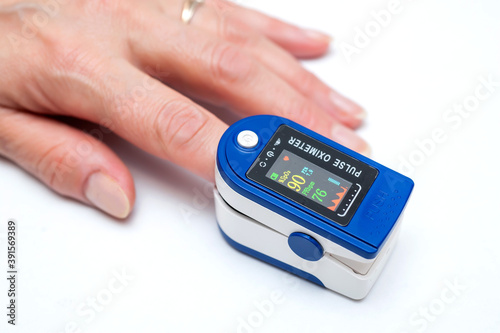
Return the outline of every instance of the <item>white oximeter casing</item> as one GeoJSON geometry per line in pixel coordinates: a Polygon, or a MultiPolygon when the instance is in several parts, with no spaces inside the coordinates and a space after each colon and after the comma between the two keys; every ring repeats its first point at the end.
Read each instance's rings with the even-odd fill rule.
{"type": "Polygon", "coordinates": [[[218,147],[216,162],[216,187],[214,191],[217,220],[224,238],[237,249],[353,299],[362,299],[367,295],[385,264],[394,246],[400,224],[401,217],[414,185],[412,180],[322,136],[296,123],[281,117],[261,115],[243,119],[229,127],[222,137],[218,147]]]}

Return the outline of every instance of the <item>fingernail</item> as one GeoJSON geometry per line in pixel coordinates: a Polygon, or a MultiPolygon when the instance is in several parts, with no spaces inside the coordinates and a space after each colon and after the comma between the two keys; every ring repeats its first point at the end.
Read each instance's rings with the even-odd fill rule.
{"type": "Polygon", "coordinates": [[[344,96],[333,90],[330,93],[330,100],[337,111],[345,114],[345,115],[353,117],[361,121],[366,118],[366,111],[361,106],[344,96]]]}
{"type": "Polygon", "coordinates": [[[331,133],[333,140],[339,143],[368,157],[371,151],[371,150],[368,144],[352,130],[340,124],[335,124],[333,128],[331,133]]]}
{"type": "Polygon", "coordinates": [[[321,42],[328,43],[332,43],[330,42],[334,39],[331,36],[321,32],[314,30],[304,29],[303,32],[309,39],[312,39],[321,42]]]}
{"type": "Polygon", "coordinates": [[[93,173],[88,179],[85,190],[85,196],[90,202],[103,211],[117,218],[124,218],[128,216],[131,209],[129,200],[124,191],[116,181],[102,172],[93,173]]]}

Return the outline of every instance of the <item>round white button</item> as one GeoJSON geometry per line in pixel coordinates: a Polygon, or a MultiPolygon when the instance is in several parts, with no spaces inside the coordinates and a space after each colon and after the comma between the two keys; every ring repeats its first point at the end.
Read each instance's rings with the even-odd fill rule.
{"type": "Polygon", "coordinates": [[[238,134],[237,141],[240,146],[244,148],[249,148],[247,149],[253,148],[258,145],[259,139],[256,133],[252,131],[246,130],[244,131],[243,131],[238,134]]]}

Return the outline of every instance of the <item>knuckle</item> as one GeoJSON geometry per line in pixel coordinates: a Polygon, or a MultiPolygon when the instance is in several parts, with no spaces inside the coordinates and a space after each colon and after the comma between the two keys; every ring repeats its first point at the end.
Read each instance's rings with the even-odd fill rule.
{"type": "MultiPolygon", "coordinates": [[[[81,31],[74,29],[68,29],[59,22],[55,22],[50,26],[40,30],[39,37],[41,43],[37,58],[41,58],[44,60],[43,65],[50,71],[85,74],[89,75],[95,71],[104,60],[103,54],[107,54],[112,51],[109,40],[102,43],[96,43],[95,36],[87,35],[80,35],[81,31]],[[80,38],[75,38],[76,34],[80,38]]],[[[85,10],[85,7],[80,10],[85,10]]]]}
{"type": "Polygon", "coordinates": [[[202,112],[199,108],[184,101],[180,100],[172,100],[163,105],[155,118],[153,127],[156,138],[160,143],[163,151],[168,158],[176,159],[181,154],[185,154],[190,155],[196,152],[200,147],[198,142],[201,142],[199,136],[203,134],[203,129],[209,120],[207,115],[202,112]]]}
{"type": "Polygon", "coordinates": [[[218,34],[225,40],[238,45],[244,45],[249,44],[250,40],[255,39],[255,34],[249,34],[247,29],[240,24],[236,21],[228,18],[229,17],[223,17],[219,22],[218,30],[218,34]]]}
{"type": "Polygon", "coordinates": [[[63,28],[60,23],[56,21],[52,22],[50,24],[36,29],[37,43],[32,44],[36,47],[27,54],[32,56],[37,55],[34,59],[41,59],[47,64],[57,65],[62,60],[66,59],[71,54],[73,59],[78,55],[79,51],[83,51],[79,46],[81,41],[75,41],[71,34],[73,32],[63,28]]]}
{"type": "Polygon", "coordinates": [[[218,17],[217,21],[221,22],[222,21],[232,20],[235,15],[234,15],[238,10],[240,7],[236,4],[230,1],[222,0],[210,0],[212,1],[207,1],[207,5],[211,7],[214,11],[218,17]]]}
{"type": "Polygon", "coordinates": [[[43,52],[42,54],[45,66],[46,66],[45,70],[49,71],[64,72],[72,72],[76,67],[84,68],[82,61],[88,53],[79,43],[76,43],[56,29],[45,29],[43,34],[39,34],[43,44],[43,52]]]}
{"type": "Polygon", "coordinates": [[[286,28],[283,22],[283,21],[280,20],[275,18],[268,17],[264,25],[263,23],[263,28],[267,31],[284,32],[286,28]]]}
{"type": "Polygon", "coordinates": [[[90,75],[95,69],[95,63],[97,58],[90,54],[89,55],[89,50],[83,49],[80,45],[69,42],[64,39],[61,39],[56,36],[45,36],[48,55],[52,66],[50,66],[49,70],[58,72],[67,73],[77,72],[77,73],[90,75]]]}
{"type": "Polygon", "coordinates": [[[80,0],[80,5],[84,8],[82,8],[84,12],[93,16],[99,15],[114,16],[116,12],[122,10],[125,6],[121,2],[123,1],[115,0],[94,0],[92,1],[80,0]]]}
{"type": "Polygon", "coordinates": [[[44,182],[50,187],[58,190],[58,184],[64,184],[67,174],[71,172],[80,162],[72,153],[70,149],[65,149],[66,146],[64,142],[61,142],[52,146],[42,153],[35,165],[34,173],[44,182]]]}
{"type": "Polygon", "coordinates": [[[303,91],[312,91],[310,92],[317,90],[317,86],[318,80],[315,75],[303,69],[299,69],[295,77],[295,82],[300,82],[303,91]]]}
{"type": "Polygon", "coordinates": [[[309,103],[303,100],[298,101],[288,102],[285,106],[284,117],[288,118],[295,121],[308,128],[313,128],[315,124],[315,120],[312,112],[311,111],[311,107],[309,103]]]}
{"type": "Polygon", "coordinates": [[[216,84],[232,84],[240,82],[243,82],[253,74],[255,64],[250,57],[233,45],[223,43],[225,44],[218,44],[214,46],[211,55],[211,74],[216,84]]]}

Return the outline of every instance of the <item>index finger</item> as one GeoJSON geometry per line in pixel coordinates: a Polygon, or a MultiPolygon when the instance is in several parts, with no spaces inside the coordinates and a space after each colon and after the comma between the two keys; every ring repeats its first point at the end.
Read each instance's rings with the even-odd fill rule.
{"type": "Polygon", "coordinates": [[[218,143],[227,126],[211,113],[184,96],[139,70],[123,59],[109,60],[100,70],[85,73],[91,77],[92,85],[80,86],[78,90],[72,88],[74,81],[82,81],[82,76],[76,77],[69,69],[53,74],[44,87],[46,94],[54,97],[59,113],[85,119],[103,125],[140,148],[161,158],[169,160],[211,181],[214,180],[215,155],[218,143]]]}

